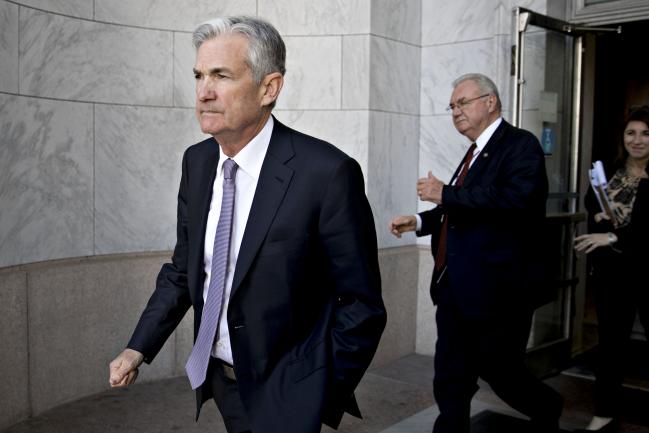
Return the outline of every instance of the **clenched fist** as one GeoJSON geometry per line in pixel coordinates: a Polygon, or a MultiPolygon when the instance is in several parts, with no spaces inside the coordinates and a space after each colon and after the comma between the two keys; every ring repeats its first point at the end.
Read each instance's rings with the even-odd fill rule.
{"type": "Polygon", "coordinates": [[[144,357],[142,353],[131,349],[125,349],[122,353],[109,364],[110,379],[109,380],[111,387],[122,387],[127,386],[135,382],[138,374],[138,367],[142,364],[144,357]]]}

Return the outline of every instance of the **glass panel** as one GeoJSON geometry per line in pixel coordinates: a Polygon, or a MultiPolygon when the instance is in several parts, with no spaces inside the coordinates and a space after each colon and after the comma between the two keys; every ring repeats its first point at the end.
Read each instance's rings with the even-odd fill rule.
{"type": "Polygon", "coordinates": [[[544,148],[550,191],[548,206],[548,213],[569,212],[573,195],[570,189],[571,149],[572,76],[573,39],[569,36],[531,26],[530,30],[524,34],[524,58],[522,76],[524,83],[522,91],[523,101],[523,109],[521,119],[521,125],[535,134],[544,148]]]}
{"type": "Polygon", "coordinates": [[[573,40],[571,36],[531,25],[523,35],[523,68],[520,74],[524,84],[521,90],[522,100],[521,126],[537,136],[546,154],[546,167],[549,181],[548,220],[545,229],[548,251],[546,255],[553,280],[552,286],[547,288],[547,300],[555,299],[536,311],[528,346],[533,348],[564,340],[569,337],[568,317],[569,295],[572,282],[572,240],[574,224],[569,214],[577,197],[570,184],[573,153],[571,132],[572,126],[573,40]]]}
{"type": "Polygon", "coordinates": [[[537,347],[569,337],[566,319],[570,316],[568,310],[570,303],[569,296],[572,287],[577,281],[573,278],[572,259],[572,241],[578,219],[573,215],[565,214],[550,216],[546,219],[546,224],[544,228],[544,238],[548,241],[544,244],[547,249],[544,255],[547,260],[547,266],[551,282],[547,290],[548,299],[556,299],[536,310],[528,343],[529,347],[537,347]]]}

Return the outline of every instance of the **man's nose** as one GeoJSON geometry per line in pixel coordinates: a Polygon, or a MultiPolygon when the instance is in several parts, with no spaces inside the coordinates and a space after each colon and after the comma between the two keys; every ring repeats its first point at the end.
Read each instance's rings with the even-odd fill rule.
{"type": "Polygon", "coordinates": [[[215,98],[215,93],[207,81],[202,81],[198,82],[197,81],[196,90],[198,100],[203,101],[209,100],[215,98]]]}

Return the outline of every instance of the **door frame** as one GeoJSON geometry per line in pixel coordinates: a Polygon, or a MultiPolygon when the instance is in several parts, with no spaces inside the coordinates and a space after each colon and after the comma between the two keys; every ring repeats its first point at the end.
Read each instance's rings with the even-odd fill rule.
{"type": "Polygon", "coordinates": [[[514,44],[512,48],[512,69],[511,74],[513,78],[512,101],[512,123],[516,126],[520,126],[522,121],[525,78],[523,74],[525,57],[525,32],[532,26],[568,36],[573,42],[571,63],[568,78],[571,82],[570,139],[570,159],[566,193],[561,193],[568,201],[567,212],[556,215],[548,215],[547,223],[561,225],[567,241],[562,243],[563,264],[564,270],[557,283],[560,288],[559,292],[562,310],[561,336],[549,343],[530,347],[528,351],[528,365],[539,375],[551,374],[563,367],[582,347],[582,328],[585,294],[586,260],[578,260],[572,249],[571,233],[577,232],[579,226],[583,226],[585,215],[581,210],[581,199],[583,192],[579,187],[584,184],[590,163],[590,145],[586,149],[582,144],[584,139],[592,144],[593,99],[592,91],[587,92],[587,97],[583,92],[586,85],[591,91],[594,87],[593,68],[589,68],[590,75],[584,76],[584,61],[591,62],[589,66],[594,65],[594,55],[584,56],[584,42],[594,34],[613,31],[620,32],[621,28],[597,27],[586,27],[543,15],[519,6],[513,10],[514,44]],[[582,112],[584,102],[591,108],[587,114],[582,112]],[[592,130],[585,135],[582,120],[592,130]]]}
{"type": "Polygon", "coordinates": [[[573,2],[568,2],[568,12],[569,22],[574,23],[579,23],[583,25],[604,25],[624,23],[633,21],[644,20],[649,20],[649,5],[646,0],[618,0],[608,1],[596,4],[587,5],[585,0],[577,0],[573,2]]]}

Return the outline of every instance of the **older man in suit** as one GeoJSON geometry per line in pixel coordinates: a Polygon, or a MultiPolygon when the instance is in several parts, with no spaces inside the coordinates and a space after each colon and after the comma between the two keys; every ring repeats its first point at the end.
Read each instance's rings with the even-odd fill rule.
{"type": "Polygon", "coordinates": [[[124,386],[134,382],[140,363],[151,362],[190,307],[194,308],[195,342],[186,367],[190,382],[197,394],[197,417],[203,402],[214,397],[229,432],[319,432],[323,422],[336,428],[344,411],[360,416],[353,393],[375,352],[387,318],[381,295],[374,225],[359,164],[332,145],[290,129],[273,118],[271,111],[283,85],[285,46],[275,27],[264,21],[246,16],[212,20],[198,27],[192,38],[198,53],[194,70],[196,81],[196,112],[202,131],[213,137],[190,147],[184,154],[178,201],[177,242],[171,262],[161,268],[156,287],[125,350],[110,364],[110,385],[124,386]]]}
{"type": "Polygon", "coordinates": [[[440,412],[434,427],[434,433],[469,433],[470,402],[477,389],[477,377],[482,377],[505,402],[531,418],[533,427],[540,431],[556,431],[562,408],[562,397],[527,371],[523,363],[533,310],[537,305],[544,278],[539,238],[544,218],[548,187],[543,153],[537,139],[530,133],[512,126],[502,119],[499,95],[496,87],[488,77],[480,74],[468,74],[456,79],[448,110],[458,131],[473,142],[449,184],[445,184],[430,172],[416,184],[419,199],[436,203],[435,208],[416,215],[400,216],[391,220],[390,229],[396,237],[407,231],[417,231],[418,236],[432,234],[432,251],[435,258],[431,295],[437,306],[438,341],[436,346],[434,392],[440,412]]]}

